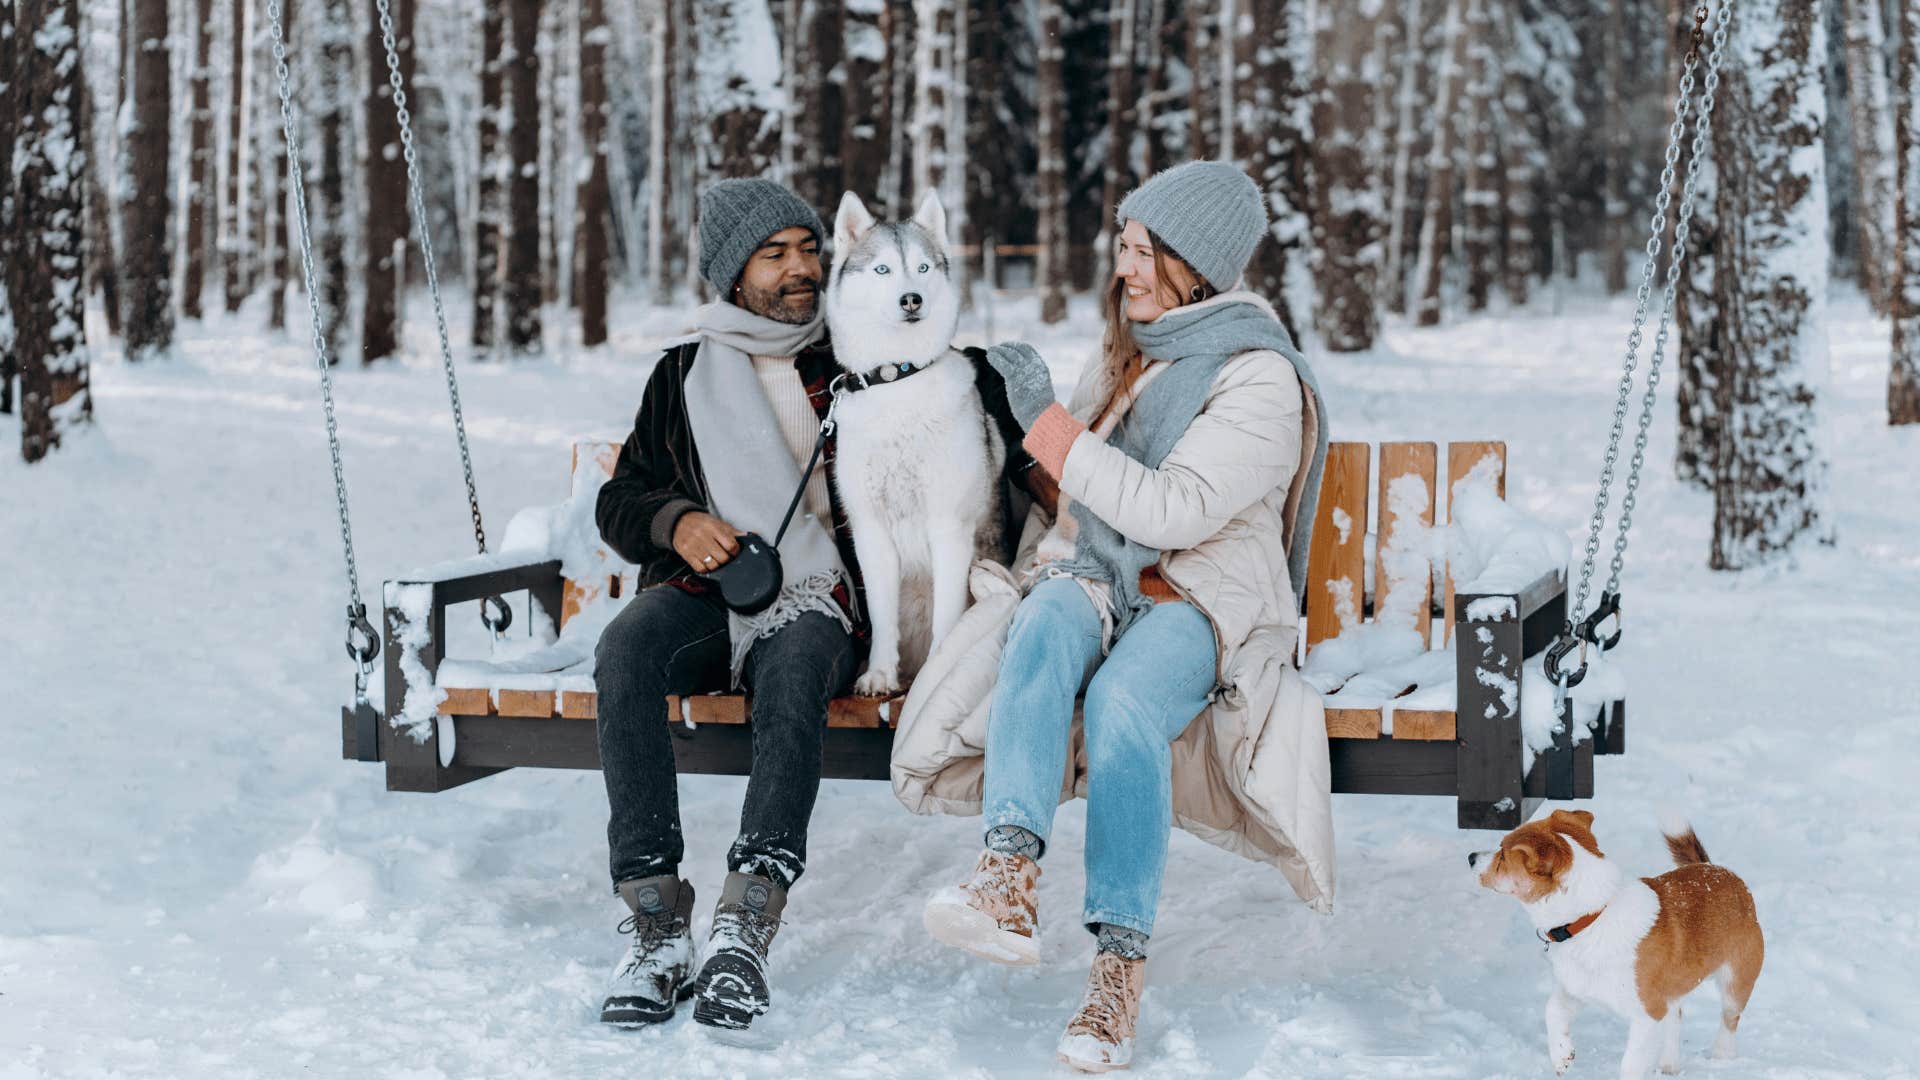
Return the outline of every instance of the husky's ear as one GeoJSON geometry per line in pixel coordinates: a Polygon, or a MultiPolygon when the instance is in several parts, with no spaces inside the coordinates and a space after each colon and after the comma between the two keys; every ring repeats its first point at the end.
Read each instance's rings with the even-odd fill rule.
{"type": "Polygon", "coordinates": [[[846,252],[876,225],[876,220],[856,193],[848,190],[843,196],[834,219],[833,239],[836,251],[846,252]]]}
{"type": "Polygon", "coordinates": [[[929,232],[944,249],[948,245],[947,216],[936,192],[929,191],[923,199],[912,220],[929,232]]]}

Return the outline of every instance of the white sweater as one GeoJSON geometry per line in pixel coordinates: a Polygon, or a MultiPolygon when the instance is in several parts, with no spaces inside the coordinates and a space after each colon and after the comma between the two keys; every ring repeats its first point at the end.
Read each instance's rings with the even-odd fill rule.
{"type": "MultiPolygon", "coordinates": [[[[804,468],[810,458],[820,427],[820,421],[810,402],[792,356],[772,356],[752,355],[753,366],[798,468],[804,468]]],[[[813,515],[832,532],[831,504],[826,467],[822,460],[809,479],[804,500],[803,512],[813,515]]]]}

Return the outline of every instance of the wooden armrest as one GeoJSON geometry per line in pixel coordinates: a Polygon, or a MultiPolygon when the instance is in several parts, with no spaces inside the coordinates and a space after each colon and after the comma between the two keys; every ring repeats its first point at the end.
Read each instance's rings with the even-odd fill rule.
{"type": "MultiPolygon", "coordinates": [[[[447,647],[445,613],[449,605],[522,591],[530,591],[546,613],[557,621],[561,610],[563,583],[560,560],[518,564],[499,556],[483,556],[417,573],[410,578],[386,582],[383,593],[384,611],[385,714],[390,724],[406,714],[407,668],[417,661],[428,680],[435,680],[447,647]],[[417,590],[432,590],[426,608],[424,634],[417,629],[408,608],[418,609],[417,590]]],[[[418,701],[412,721],[417,727],[433,714],[418,701]]]]}

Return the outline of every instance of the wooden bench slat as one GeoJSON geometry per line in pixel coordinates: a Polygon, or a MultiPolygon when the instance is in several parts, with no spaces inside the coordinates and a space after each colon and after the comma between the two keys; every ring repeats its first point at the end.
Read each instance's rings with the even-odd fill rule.
{"type": "Polygon", "coordinates": [[[1338,441],[1329,445],[1318,509],[1316,514],[1307,575],[1303,588],[1306,598],[1308,648],[1335,636],[1362,619],[1370,444],[1338,441]],[[1336,521],[1336,513],[1344,518],[1344,530],[1336,521]]]}
{"type": "MultiPolygon", "coordinates": [[[[1506,484],[1507,444],[1502,441],[1477,441],[1448,443],[1447,522],[1453,521],[1453,494],[1460,482],[1468,476],[1479,463],[1490,456],[1498,462],[1494,479],[1498,497],[1506,499],[1506,484]]],[[[1450,565],[1445,582],[1445,641],[1451,642],[1455,621],[1455,602],[1456,582],[1450,565]]]]}
{"type": "Polygon", "coordinates": [[[1382,733],[1382,718],[1380,708],[1343,708],[1327,707],[1325,711],[1328,738],[1367,739],[1379,739],[1382,733]]]}
{"type": "Polygon", "coordinates": [[[534,718],[550,718],[556,715],[556,691],[547,690],[500,689],[494,693],[497,700],[497,714],[502,716],[534,718]]]}
{"type": "Polygon", "coordinates": [[[442,688],[446,695],[439,707],[439,713],[443,715],[494,715],[491,691],[485,688],[442,688]]]}
{"type": "Polygon", "coordinates": [[[1394,713],[1392,739],[1404,741],[1453,741],[1456,736],[1456,713],[1451,710],[1430,710],[1396,709],[1394,713]]]}
{"type": "Polygon", "coordinates": [[[560,693],[560,717],[570,719],[597,719],[597,693],[592,691],[577,691],[567,690],[560,693]]]}
{"type": "Polygon", "coordinates": [[[1423,552],[1421,570],[1396,583],[1389,579],[1388,559],[1410,542],[1403,532],[1406,527],[1430,528],[1433,523],[1437,446],[1430,442],[1394,442],[1381,444],[1378,489],[1376,499],[1378,522],[1375,579],[1375,622],[1379,622],[1383,614],[1406,619],[1405,611],[1412,611],[1412,628],[1420,634],[1423,644],[1431,644],[1431,622],[1432,574],[1423,552]],[[1405,476],[1424,489],[1424,502],[1411,521],[1402,521],[1405,512],[1395,507],[1391,491],[1397,484],[1405,486],[1405,476]]]}

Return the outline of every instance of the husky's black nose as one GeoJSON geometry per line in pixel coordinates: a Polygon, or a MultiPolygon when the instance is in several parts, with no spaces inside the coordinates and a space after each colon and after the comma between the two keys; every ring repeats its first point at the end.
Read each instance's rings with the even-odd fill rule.
{"type": "Polygon", "coordinates": [[[910,314],[917,313],[922,305],[922,296],[917,293],[908,293],[901,296],[900,303],[903,310],[910,314]]]}

